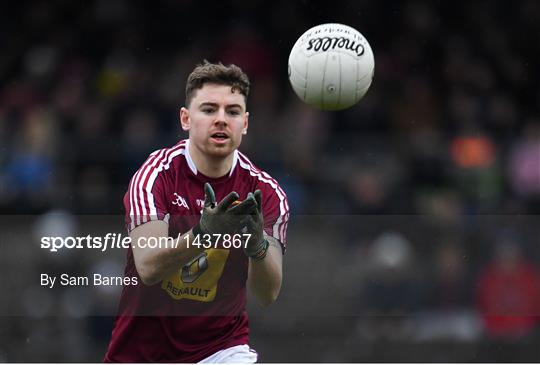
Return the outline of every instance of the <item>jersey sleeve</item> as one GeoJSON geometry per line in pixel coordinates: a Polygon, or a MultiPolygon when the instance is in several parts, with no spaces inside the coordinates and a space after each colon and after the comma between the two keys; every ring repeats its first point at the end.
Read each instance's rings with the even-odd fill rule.
{"type": "Polygon", "coordinates": [[[150,155],[146,161],[134,175],[131,180],[124,198],[125,218],[126,229],[130,232],[139,225],[156,220],[163,220],[168,222],[169,216],[166,199],[165,190],[165,181],[164,174],[159,167],[159,161],[163,154],[162,150],[158,150],[150,155]]]}
{"type": "Polygon", "coordinates": [[[287,197],[285,193],[273,178],[272,180],[268,175],[268,182],[259,185],[259,189],[261,189],[263,202],[264,229],[266,234],[275,238],[282,244],[283,253],[285,252],[287,244],[287,229],[289,218],[289,207],[287,197]]]}

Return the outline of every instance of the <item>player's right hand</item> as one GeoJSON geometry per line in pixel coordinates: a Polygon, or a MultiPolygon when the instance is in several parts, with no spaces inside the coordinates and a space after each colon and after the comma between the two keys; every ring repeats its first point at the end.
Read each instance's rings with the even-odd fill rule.
{"type": "Polygon", "coordinates": [[[206,183],[204,187],[205,193],[205,199],[204,206],[200,220],[198,224],[193,231],[194,234],[233,234],[238,232],[245,226],[246,218],[257,210],[255,198],[251,197],[245,200],[239,204],[229,209],[229,208],[240,196],[234,191],[230,193],[218,204],[216,204],[215,194],[210,184],[206,183]]]}

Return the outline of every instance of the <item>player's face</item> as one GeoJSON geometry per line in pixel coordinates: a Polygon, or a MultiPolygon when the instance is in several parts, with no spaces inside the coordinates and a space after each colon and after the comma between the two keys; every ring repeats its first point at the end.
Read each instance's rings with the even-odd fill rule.
{"type": "Polygon", "coordinates": [[[205,84],[202,88],[196,91],[189,106],[181,109],[180,116],[183,130],[189,131],[190,139],[197,149],[206,154],[213,157],[225,157],[233,153],[235,149],[239,147],[243,136],[247,131],[249,113],[246,112],[246,106],[244,96],[237,91],[231,92],[231,86],[211,84],[205,84]]]}

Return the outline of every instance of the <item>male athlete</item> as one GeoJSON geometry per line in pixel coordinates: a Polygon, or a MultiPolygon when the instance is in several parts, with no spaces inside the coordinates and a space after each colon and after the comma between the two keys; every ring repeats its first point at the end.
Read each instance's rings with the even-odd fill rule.
{"type": "Polygon", "coordinates": [[[282,255],[285,249],[289,211],[286,195],[274,179],[251,163],[247,157],[237,150],[248,129],[248,116],[246,101],[249,91],[249,78],[235,65],[212,64],[205,61],[189,75],[186,88],[186,106],[180,109],[181,128],[189,133],[189,139],[181,141],[173,147],[155,151],[134,175],[125,196],[126,223],[133,243],[128,253],[125,275],[140,278],[138,285],[124,287],[105,362],[217,362],[254,363],[258,354],[249,347],[248,319],[245,308],[247,286],[261,305],[266,306],[275,301],[279,293],[282,280],[282,255]],[[165,238],[166,247],[152,247],[136,242],[150,242],[149,238],[165,238]]]}

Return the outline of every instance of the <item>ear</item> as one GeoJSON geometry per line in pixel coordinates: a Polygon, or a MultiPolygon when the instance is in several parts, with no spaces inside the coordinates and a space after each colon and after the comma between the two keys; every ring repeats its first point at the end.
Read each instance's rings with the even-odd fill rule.
{"type": "Polygon", "coordinates": [[[185,131],[189,131],[190,129],[190,120],[189,111],[187,108],[183,107],[180,110],[179,115],[182,129],[185,131]]]}
{"type": "Polygon", "coordinates": [[[249,121],[249,112],[247,112],[245,113],[244,122],[244,126],[242,130],[242,134],[245,135],[247,134],[248,127],[249,121]]]}

